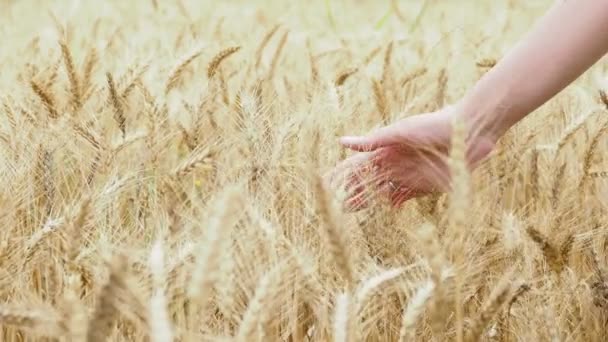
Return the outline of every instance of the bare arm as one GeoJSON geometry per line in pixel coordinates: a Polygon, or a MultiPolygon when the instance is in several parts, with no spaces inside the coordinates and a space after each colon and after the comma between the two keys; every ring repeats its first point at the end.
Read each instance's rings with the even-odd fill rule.
{"type": "Polygon", "coordinates": [[[357,210],[368,205],[365,199],[366,184],[357,175],[357,170],[364,170],[370,161],[374,166],[374,176],[381,180],[382,191],[388,196],[394,205],[399,205],[410,198],[430,193],[449,190],[449,166],[444,160],[428,150],[448,152],[451,141],[452,120],[455,115],[463,115],[473,131],[469,141],[470,147],[467,154],[469,165],[473,167],[490,153],[498,139],[512,126],[524,117],[535,110],[571,83],[608,52],[608,0],[559,0],[527,35],[454,106],[445,107],[435,112],[409,116],[364,136],[347,136],[340,139],[342,145],[359,153],[345,160],[335,169],[333,179],[347,178],[349,193],[346,201],[347,207],[357,210]]]}
{"type": "Polygon", "coordinates": [[[501,136],[512,126],[524,117],[538,108],[576,79],[608,52],[608,0],[559,0],[539,21],[523,40],[477,83],[471,91],[460,103],[463,114],[471,119],[479,133],[497,139],[501,136]]]}

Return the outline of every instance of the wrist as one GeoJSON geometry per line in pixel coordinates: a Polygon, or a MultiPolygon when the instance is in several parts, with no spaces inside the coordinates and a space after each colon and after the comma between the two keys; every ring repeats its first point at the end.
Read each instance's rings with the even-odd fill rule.
{"type": "Polygon", "coordinates": [[[485,85],[485,80],[481,80],[477,85],[456,104],[457,111],[463,118],[468,126],[469,132],[469,136],[474,137],[482,138],[496,143],[515,122],[512,122],[514,117],[518,117],[515,113],[517,110],[509,95],[509,89],[506,82],[491,82],[494,84],[501,84],[500,89],[489,87],[485,85]]]}
{"type": "Polygon", "coordinates": [[[466,161],[470,171],[474,170],[490,153],[494,148],[499,137],[496,130],[488,129],[484,126],[479,125],[479,121],[470,113],[478,113],[472,111],[466,110],[466,103],[464,99],[456,103],[445,107],[442,112],[451,123],[451,134],[454,134],[454,120],[460,120],[460,122],[465,124],[467,132],[465,137],[466,153],[466,161]]]}

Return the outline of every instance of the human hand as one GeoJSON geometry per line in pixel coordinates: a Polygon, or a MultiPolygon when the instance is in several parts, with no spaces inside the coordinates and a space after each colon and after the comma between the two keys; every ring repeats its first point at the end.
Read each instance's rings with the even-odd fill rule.
{"type": "MultiPolygon", "coordinates": [[[[345,205],[348,210],[359,210],[369,206],[370,189],[376,189],[380,195],[388,198],[395,207],[412,198],[435,192],[444,192],[449,190],[450,180],[447,158],[450,149],[452,132],[452,121],[457,112],[454,107],[447,107],[439,111],[411,116],[379,129],[366,136],[342,137],[339,142],[345,147],[358,152],[357,153],[338,164],[329,175],[330,187],[343,187],[347,194],[345,205]]],[[[474,169],[484,157],[490,153],[495,144],[495,140],[488,137],[471,135],[467,142],[466,161],[470,170],[474,169]]]]}

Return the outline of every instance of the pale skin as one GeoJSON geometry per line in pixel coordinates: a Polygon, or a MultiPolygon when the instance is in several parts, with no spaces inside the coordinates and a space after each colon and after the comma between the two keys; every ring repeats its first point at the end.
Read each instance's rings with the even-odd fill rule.
{"type": "Polygon", "coordinates": [[[353,210],[362,209],[369,205],[367,188],[371,183],[397,207],[411,198],[435,192],[447,191],[449,187],[449,174],[445,156],[450,150],[452,123],[455,118],[461,118],[469,130],[467,142],[467,162],[471,171],[491,152],[499,139],[515,124],[559,93],[593,65],[608,52],[608,0],[562,0],[556,2],[517,45],[477,82],[471,90],[458,102],[435,112],[413,115],[363,136],[345,136],[340,139],[340,145],[357,152],[336,166],[329,176],[330,182],[336,186],[338,180],[346,181],[347,196],[345,202],[347,208],[353,210]],[[368,171],[372,178],[361,178],[362,171],[368,171]]]}

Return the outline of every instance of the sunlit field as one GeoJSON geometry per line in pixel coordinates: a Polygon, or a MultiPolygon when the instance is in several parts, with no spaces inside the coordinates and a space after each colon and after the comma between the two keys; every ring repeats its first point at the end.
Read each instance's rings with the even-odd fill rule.
{"type": "Polygon", "coordinates": [[[413,199],[396,209],[371,192],[371,207],[355,213],[343,211],[340,191],[326,186],[324,175],[350,154],[337,143],[343,134],[361,134],[406,116],[436,110],[457,100],[515,44],[552,1],[418,0],[203,1],[185,0],[82,1],[0,0],[0,321],[2,341],[468,341],[605,341],[608,333],[607,179],[608,86],[606,62],[601,61],[572,85],[510,130],[487,160],[471,174],[454,173],[455,191],[413,199]]]}

